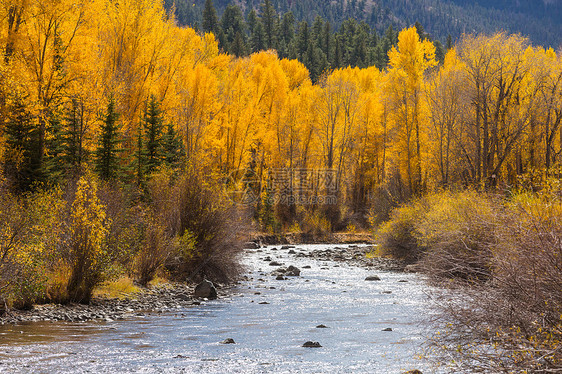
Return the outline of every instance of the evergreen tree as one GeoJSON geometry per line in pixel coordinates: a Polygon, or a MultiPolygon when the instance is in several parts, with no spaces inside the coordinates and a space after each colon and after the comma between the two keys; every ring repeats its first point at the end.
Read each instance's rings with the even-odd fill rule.
{"type": "Polygon", "coordinates": [[[248,14],[247,19],[247,23],[249,31],[250,36],[252,36],[254,33],[256,25],[258,21],[258,18],[254,8],[252,8],[248,14]]]}
{"type": "Polygon", "coordinates": [[[235,5],[229,5],[226,9],[221,19],[221,27],[224,37],[223,46],[228,52],[237,56],[238,57],[245,55],[245,39],[244,41],[246,25],[241,11],[239,7],[235,5]]]}
{"type": "Polygon", "coordinates": [[[322,48],[323,42],[323,38],[324,20],[319,16],[317,16],[314,21],[312,27],[312,38],[314,41],[315,46],[318,47],[322,48]]]}
{"type": "Polygon", "coordinates": [[[254,31],[251,37],[251,42],[252,52],[257,52],[266,49],[266,36],[264,30],[264,28],[262,22],[258,19],[255,24],[254,31]]]}
{"type": "Polygon", "coordinates": [[[166,127],[166,131],[163,135],[162,140],[162,146],[163,162],[167,165],[171,167],[176,167],[180,166],[184,153],[183,143],[175,130],[173,125],[170,122],[166,127]]]}
{"type": "Polygon", "coordinates": [[[296,50],[298,58],[302,61],[303,56],[305,55],[311,42],[311,37],[309,31],[308,23],[303,21],[303,22],[299,23],[297,34],[295,38],[296,50]]]}
{"type": "Polygon", "coordinates": [[[48,181],[55,184],[61,182],[65,174],[67,167],[65,160],[66,145],[65,143],[64,128],[60,113],[53,113],[48,120],[46,130],[46,153],[43,164],[43,173],[48,181]]]}
{"type": "Polygon", "coordinates": [[[219,24],[217,13],[212,0],[205,0],[202,22],[202,28],[204,32],[210,32],[218,34],[219,24]]]}
{"type": "Polygon", "coordinates": [[[291,43],[294,37],[294,28],[295,18],[292,12],[288,12],[283,15],[280,29],[279,36],[280,41],[284,41],[288,45],[291,43]]]}
{"type": "Polygon", "coordinates": [[[343,61],[341,44],[341,40],[339,36],[336,36],[335,47],[334,53],[331,65],[333,69],[337,69],[338,68],[343,67],[343,61]]]}
{"type": "Polygon", "coordinates": [[[41,133],[39,127],[34,124],[32,116],[22,99],[16,98],[13,103],[8,107],[4,131],[5,143],[6,151],[4,168],[7,175],[13,178],[12,182],[14,186],[18,191],[22,192],[31,190],[34,184],[43,180],[42,168],[41,145],[41,133]]]}
{"type": "Polygon", "coordinates": [[[326,57],[326,60],[330,63],[332,60],[332,39],[331,24],[327,21],[324,26],[323,32],[322,35],[321,46],[322,50],[326,57]]]}
{"type": "Polygon", "coordinates": [[[450,34],[447,36],[446,43],[446,49],[447,51],[453,48],[452,38],[450,34]]]}
{"type": "Polygon", "coordinates": [[[439,40],[435,40],[433,43],[435,47],[435,56],[439,63],[443,63],[444,61],[446,52],[442,44],[439,40]]]}
{"type": "Polygon", "coordinates": [[[119,136],[118,115],[115,109],[115,102],[112,97],[109,101],[104,121],[101,127],[101,133],[98,141],[98,145],[95,151],[95,169],[101,179],[108,180],[116,178],[119,174],[119,167],[118,156],[121,151],[119,145],[121,141],[119,136]]]}
{"type": "Polygon", "coordinates": [[[230,44],[230,49],[231,53],[238,57],[241,57],[246,55],[247,54],[246,50],[246,46],[242,34],[243,33],[237,32],[231,45],[230,44]]]}
{"type": "Polygon", "coordinates": [[[149,174],[155,171],[161,164],[163,160],[163,156],[162,141],[164,128],[161,108],[157,98],[153,95],[151,95],[147,106],[145,112],[143,124],[144,132],[144,150],[143,154],[144,158],[144,166],[147,173],[149,174]]]}
{"type": "Polygon", "coordinates": [[[48,121],[46,146],[47,152],[43,166],[45,178],[54,183],[60,183],[65,177],[78,175],[87,153],[83,146],[84,142],[85,132],[82,112],[84,106],[73,99],[68,108],[61,110],[62,113],[54,113],[48,121]]]}
{"type": "Polygon", "coordinates": [[[417,21],[416,21],[414,25],[419,36],[420,40],[430,39],[429,36],[425,31],[421,23],[417,21]]]}
{"type": "Polygon", "coordinates": [[[83,113],[84,109],[83,103],[72,100],[71,109],[67,112],[66,121],[66,128],[63,134],[65,148],[63,161],[73,173],[80,170],[83,163],[88,156],[88,151],[84,148],[85,136],[86,132],[83,113]]]}
{"type": "Polygon", "coordinates": [[[270,0],[265,0],[261,7],[261,19],[265,35],[265,45],[267,49],[273,49],[277,47],[277,33],[276,26],[278,19],[276,12],[270,0]]]}

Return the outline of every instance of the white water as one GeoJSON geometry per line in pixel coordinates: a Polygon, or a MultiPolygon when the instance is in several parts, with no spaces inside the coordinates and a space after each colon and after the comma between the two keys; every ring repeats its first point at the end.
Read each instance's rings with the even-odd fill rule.
{"type": "MultiPolygon", "coordinates": [[[[202,373],[399,373],[417,368],[426,374],[436,371],[422,358],[425,328],[422,322],[429,311],[425,292],[429,287],[415,274],[375,271],[333,262],[325,262],[289,255],[287,250],[272,251],[270,246],[261,252],[248,253],[244,259],[250,280],[241,283],[228,298],[206,302],[201,305],[148,317],[105,323],[40,323],[0,328],[0,372],[22,372],[57,373],[61,372],[202,373]],[[274,260],[301,268],[301,276],[279,281],[268,273],[276,269],[261,259],[269,255],[274,260]],[[323,348],[302,348],[302,344],[310,340],[319,342],[323,348]],[[364,281],[365,276],[379,274],[381,281],[364,281]],[[218,342],[232,337],[237,344],[223,345],[218,342]],[[316,328],[320,323],[329,327],[324,329],[316,328]],[[387,327],[393,331],[381,331],[387,327]]],[[[325,245],[305,245],[294,249],[306,251],[331,247],[325,245]]]]}

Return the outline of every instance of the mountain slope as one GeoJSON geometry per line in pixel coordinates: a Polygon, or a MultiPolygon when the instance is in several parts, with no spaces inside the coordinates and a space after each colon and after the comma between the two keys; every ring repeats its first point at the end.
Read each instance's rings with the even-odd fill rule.
{"type": "MultiPolygon", "coordinates": [[[[509,33],[520,33],[530,38],[533,43],[556,48],[562,45],[562,0],[478,0],[474,1],[462,0],[335,0],[329,1],[307,0],[270,0],[279,15],[291,11],[297,20],[306,20],[311,22],[319,15],[337,27],[347,18],[353,18],[360,21],[364,21],[382,33],[390,24],[397,30],[419,21],[433,38],[444,40],[450,34],[455,40],[465,33],[490,33],[503,30],[509,33]]],[[[165,0],[166,6],[176,5],[177,17],[180,23],[188,25],[200,25],[204,0],[165,0]]],[[[247,14],[251,8],[259,11],[262,0],[214,0],[214,4],[220,16],[228,4],[236,4],[247,14]]]]}

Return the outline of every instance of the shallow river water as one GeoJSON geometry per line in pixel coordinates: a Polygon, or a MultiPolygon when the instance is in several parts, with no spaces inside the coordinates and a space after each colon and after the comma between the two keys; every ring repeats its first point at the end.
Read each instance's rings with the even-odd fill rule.
{"type": "MultiPolygon", "coordinates": [[[[68,323],[48,322],[11,326],[0,326],[0,372],[67,373],[81,372],[98,373],[263,373],[399,373],[417,368],[425,374],[436,372],[422,356],[424,337],[428,330],[423,321],[429,311],[426,293],[428,286],[415,274],[375,271],[334,262],[295,257],[286,250],[273,251],[268,247],[261,252],[250,251],[244,258],[249,278],[234,289],[228,298],[205,302],[198,306],[173,310],[156,315],[112,322],[68,323]],[[295,265],[301,269],[301,276],[279,281],[269,274],[276,269],[263,259],[266,255],[286,265],[295,265]],[[305,341],[318,341],[322,348],[302,348],[305,341]],[[378,274],[382,281],[365,281],[365,276],[378,274]],[[233,338],[237,344],[219,344],[226,338],[233,338]],[[315,328],[322,323],[329,328],[315,328]]],[[[331,247],[324,245],[303,245],[293,249],[306,251],[331,247]]]]}

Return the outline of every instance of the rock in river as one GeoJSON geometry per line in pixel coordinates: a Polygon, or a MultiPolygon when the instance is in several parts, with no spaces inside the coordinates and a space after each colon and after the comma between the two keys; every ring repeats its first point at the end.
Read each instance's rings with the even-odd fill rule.
{"type": "Polygon", "coordinates": [[[300,269],[292,265],[290,265],[287,269],[285,273],[285,275],[290,276],[300,276],[300,269]]]}
{"type": "Polygon", "coordinates": [[[220,344],[236,344],[234,340],[235,339],[229,338],[226,339],[220,342],[220,344]]]}
{"type": "Polygon", "coordinates": [[[307,341],[302,346],[302,347],[313,348],[317,348],[322,347],[319,342],[307,341]]]}
{"type": "Polygon", "coordinates": [[[213,299],[217,298],[217,291],[212,282],[211,282],[207,280],[204,280],[196,286],[194,292],[194,297],[213,299]]]}
{"type": "Polygon", "coordinates": [[[365,281],[379,281],[381,280],[379,276],[375,275],[371,276],[369,276],[365,278],[365,281]]]}

